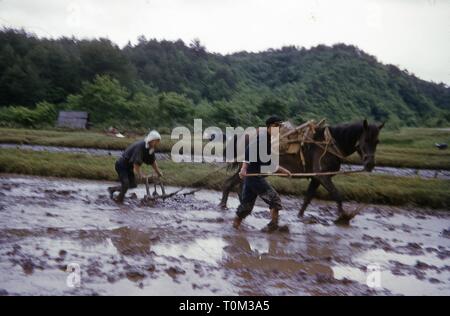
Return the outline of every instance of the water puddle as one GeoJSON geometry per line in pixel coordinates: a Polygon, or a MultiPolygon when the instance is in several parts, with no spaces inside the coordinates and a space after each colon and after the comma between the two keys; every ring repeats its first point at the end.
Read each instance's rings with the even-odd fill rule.
{"type": "MultiPolygon", "coordinates": [[[[150,206],[142,206],[138,201],[145,193],[143,186],[131,192],[122,206],[109,199],[106,189],[111,183],[105,182],[8,175],[0,175],[0,293],[28,295],[90,295],[94,294],[133,295],[358,295],[393,294],[450,295],[449,249],[450,215],[447,211],[398,208],[386,206],[365,205],[349,227],[340,227],[333,224],[336,212],[334,203],[313,202],[305,216],[316,221],[299,221],[296,215],[302,198],[282,197],[285,210],[280,213],[281,224],[289,226],[289,232],[268,234],[259,231],[271,220],[265,204],[258,200],[252,213],[237,232],[231,225],[238,202],[235,194],[231,195],[228,211],[217,207],[221,193],[205,189],[185,197],[178,197],[150,206]],[[369,264],[378,264],[381,270],[381,289],[372,289],[366,285],[366,269],[369,264]],[[80,266],[81,282],[80,287],[67,287],[68,267],[73,264],[80,266]]],[[[345,203],[348,208],[362,207],[355,203],[345,203]]],[[[177,188],[167,187],[169,192],[177,188]]]]}

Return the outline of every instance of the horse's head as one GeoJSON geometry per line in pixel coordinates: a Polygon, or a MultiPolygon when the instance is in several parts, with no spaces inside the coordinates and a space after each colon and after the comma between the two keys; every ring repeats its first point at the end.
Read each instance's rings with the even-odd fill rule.
{"type": "Polygon", "coordinates": [[[366,118],[363,122],[363,130],[361,135],[356,146],[357,151],[360,156],[364,166],[364,169],[369,172],[373,170],[375,166],[375,154],[376,148],[379,142],[379,131],[384,127],[384,123],[378,125],[372,124],[368,124],[366,118]]]}

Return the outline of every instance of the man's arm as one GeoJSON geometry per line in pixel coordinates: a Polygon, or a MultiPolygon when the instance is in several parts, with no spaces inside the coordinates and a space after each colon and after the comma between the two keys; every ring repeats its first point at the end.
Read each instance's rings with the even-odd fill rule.
{"type": "Polygon", "coordinates": [[[133,170],[134,174],[139,178],[137,179],[142,179],[146,177],[146,176],[141,170],[141,166],[138,164],[134,163],[133,166],[133,170]]]}
{"type": "Polygon", "coordinates": [[[152,163],[152,167],[159,177],[162,177],[163,175],[163,174],[159,168],[158,164],[157,164],[156,160],[152,163]]]}
{"type": "Polygon", "coordinates": [[[243,162],[239,173],[239,177],[242,179],[246,176],[249,163],[247,162],[243,162]]]}
{"type": "Polygon", "coordinates": [[[242,164],[239,174],[239,177],[242,179],[246,176],[248,167],[249,165],[249,150],[250,145],[247,145],[245,149],[244,155],[244,159],[245,159],[242,164]]]}
{"type": "Polygon", "coordinates": [[[285,168],[281,166],[278,166],[277,171],[276,169],[276,173],[280,173],[287,174],[290,178],[292,175],[292,173],[288,170],[285,168]]]}
{"type": "MultiPolygon", "coordinates": [[[[239,173],[239,176],[241,179],[245,177],[246,176],[248,167],[248,163],[247,162],[243,162],[241,169],[239,173]]],[[[278,166],[278,167],[275,173],[280,173],[287,174],[289,177],[292,176],[292,173],[284,167],[278,166]]]]}

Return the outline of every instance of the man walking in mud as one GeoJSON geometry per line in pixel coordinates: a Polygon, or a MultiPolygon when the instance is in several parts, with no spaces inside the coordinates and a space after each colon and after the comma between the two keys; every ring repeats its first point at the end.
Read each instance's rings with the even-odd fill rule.
{"type": "Polygon", "coordinates": [[[119,177],[121,184],[120,186],[110,187],[108,189],[111,198],[113,199],[113,194],[118,191],[120,192],[116,200],[117,202],[122,203],[126,193],[129,188],[137,188],[136,177],[140,180],[144,179],[148,176],[141,171],[141,165],[144,163],[151,166],[158,176],[161,177],[162,173],[159,168],[155,158],[155,149],[159,146],[161,138],[160,134],[157,131],[153,130],[141,141],[139,141],[129,146],[115,164],[115,169],[119,177]]]}
{"type": "MultiPolygon", "coordinates": [[[[241,203],[237,209],[236,216],[233,223],[233,227],[237,229],[239,228],[243,219],[250,214],[253,209],[256,200],[258,196],[269,205],[271,216],[271,221],[263,230],[263,232],[272,232],[278,228],[278,212],[282,209],[281,200],[278,194],[267,181],[264,176],[247,176],[247,174],[261,174],[261,166],[266,165],[270,165],[271,160],[262,163],[258,146],[263,142],[267,142],[267,154],[271,157],[271,135],[274,128],[279,128],[283,120],[276,116],[271,116],[266,121],[267,132],[258,132],[256,139],[247,146],[245,152],[245,157],[239,175],[241,179],[244,179],[242,191],[242,196],[241,203]],[[249,150],[256,150],[256,161],[250,161],[249,150]]],[[[276,172],[284,173],[290,176],[292,172],[278,165],[276,172]]]]}

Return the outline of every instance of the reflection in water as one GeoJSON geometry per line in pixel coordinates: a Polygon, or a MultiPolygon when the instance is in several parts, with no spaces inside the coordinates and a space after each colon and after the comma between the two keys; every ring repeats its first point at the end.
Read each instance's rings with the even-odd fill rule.
{"type": "Polygon", "coordinates": [[[152,241],[156,239],[150,235],[151,234],[127,227],[121,227],[116,229],[112,230],[113,236],[112,234],[111,240],[113,244],[116,248],[118,252],[122,254],[127,256],[138,255],[147,255],[151,253],[150,248],[152,241]]]}
{"type": "MultiPolygon", "coordinates": [[[[450,279],[450,274],[442,260],[429,255],[408,255],[389,252],[379,249],[364,252],[354,258],[353,262],[359,264],[364,267],[375,263],[380,266],[380,286],[390,291],[395,294],[399,293],[407,295],[422,295],[425,293],[432,295],[448,295],[448,287],[444,284],[440,282],[433,283],[429,282],[428,278],[443,279],[450,279]],[[424,262],[423,267],[429,267],[429,269],[423,269],[419,272],[416,272],[416,278],[409,275],[402,275],[408,270],[419,262],[424,262]],[[395,269],[395,274],[391,271],[396,262],[399,267],[403,267],[404,271],[400,269],[395,269]]],[[[358,282],[362,284],[366,284],[368,275],[364,270],[352,266],[339,264],[333,267],[333,270],[337,279],[347,278],[358,282]]]]}
{"type": "Polygon", "coordinates": [[[182,241],[175,244],[171,243],[157,244],[153,248],[156,254],[164,256],[180,257],[182,256],[188,259],[199,260],[204,261],[211,264],[215,264],[219,263],[223,255],[223,250],[227,243],[221,238],[211,237],[209,238],[198,238],[188,241],[182,241]]]}
{"type": "MultiPolygon", "coordinates": [[[[142,208],[133,199],[121,207],[110,200],[105,191],[107,184],[103,182],[18,176],[0,176],[0,294],[3,288],[10,294],[121,294],[208,295],[303,295],[307,294],[324,295],[374,295],[365,283],[365,268],[368,263],[378,262],[382,270],[382,286],[395,294],[449,294],[448,244],[449,212],[374,206],[368,206],[347,229],[333,225],[300,223],[296,217],[297,203],[284,196],[287,205],[296,212],[286,212],[282,220],[289,224],[290,234],[275,233],[267,235],[255,230],[266,224],[265,214],[257,212],[246,221],[250,229],[236,233],[230,226],[234,214],[213,208],[213,202],[220,200],[220,192],[202,190],[198,192],[184,206],[178,201],[142,208]],[[83,272],[82,288],[73,290],[66,287],[66,265],[72,262],[80,264],[83,272]]],[[[329,221],[328,203],[313,205],[309,212],[315,217],[329,221]]],[[[231,196],[230,205],[237,205],[238,199],[231,196]]]]}
{"type": "Polygon", "coordinates": [[[229,246],[225,247],[226,256],[224,262],[224,266],[228,269],[234,270],[240,279],[235,281],[248,290],[245,294],[263,294],[267,290],[269,285],[281,289],[298,293],[298,288],[302,284],[293,275],[321,275],[332,276],[333,272],[328,263],[322,261],[320,257],[308,257],[319,252],[316,250],[312,250],[308,245],[306,251],[302,249],[302,245],[287,238],[280,237],[279,235],[268,235],[258,239],[254,240],[248,238],[243,234],[234,235],[226,237],[229,246]]]}

